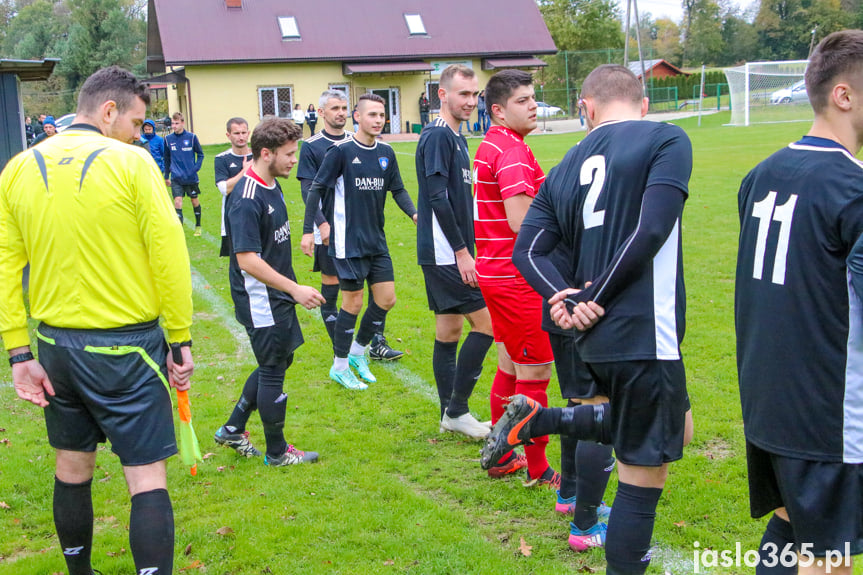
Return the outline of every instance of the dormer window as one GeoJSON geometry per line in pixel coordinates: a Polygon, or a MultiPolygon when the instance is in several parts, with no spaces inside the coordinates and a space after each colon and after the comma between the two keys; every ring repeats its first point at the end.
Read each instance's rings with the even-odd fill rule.
{"type": "Polygon", "coordinates": [[[278,18],[280,28],[283,40],[290,39],[300,39],[301,37],[296,19],[294,16],[287,16],[278,18]]]}
{"type": "Polygon", "coordinates": [[[409,32],[411,36],[420,35],[426,35],[427,33],[421,14],[404,14],[404,16],[409,32]]]}

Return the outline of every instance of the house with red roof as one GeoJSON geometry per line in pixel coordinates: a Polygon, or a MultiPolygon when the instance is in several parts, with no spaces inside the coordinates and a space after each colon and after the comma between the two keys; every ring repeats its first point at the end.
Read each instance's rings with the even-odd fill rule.
{"type": "Polygon", "coordinates": [[[422,93],[428,95],[433,113],[437,105],[437,81],[442,70],[451,63],[462,63],[477,71],[481,87],[492,73],[503,68],[519,68],[534,71],[546,64],[539,57],[557,52],[535,0],[400,0],[288,2],[281,0],[149,0],[147,66],[154,83],[172,85],[168,91],[171,111],[183,111],[188,127],[205,143],[225,142],[225,122],[233,116],[245,117],[253,128],[264,115],[290,116],[296,103],[305,111],[311,103],[317,108],[320,93],[330,88],[345,91],[351,108],[360,94],[374,91],[387,102],[387,133],[401,133],[420,121],[418,102],[422,93]]]}

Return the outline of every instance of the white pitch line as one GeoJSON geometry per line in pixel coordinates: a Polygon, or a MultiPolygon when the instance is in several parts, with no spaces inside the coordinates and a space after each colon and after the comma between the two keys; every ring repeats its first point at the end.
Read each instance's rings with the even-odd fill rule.
{"type": "Polygon", "coordinates": [[[193,267],[191,269],[193,290],[201,296],[209,305],[213,312],[217,315],[224,325],[226,329],[230,332],[238,344],[240,352],[245,354],[251,356],[251,347],[244,329],[235,319],[233,311],[223,299],[211,289],[206,289],[213,284],[207,281],[202,274],[193,267]]]}

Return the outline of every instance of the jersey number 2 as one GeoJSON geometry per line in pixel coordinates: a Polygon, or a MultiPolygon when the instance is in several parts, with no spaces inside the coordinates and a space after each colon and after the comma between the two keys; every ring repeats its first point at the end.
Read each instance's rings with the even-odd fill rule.
{"type": "Polygon", "coordinates": [[[606,164],[604,156],[600,155],[596,155],[588,158],[583,162],[580,173],[580,185],[590,185],[583,207],[583,220],[584,228],[587,229],[603,225],[604,221],[605,210],[595,210],[596,204],[603,188],[606,176],[606,164]]]}
{"type": "Polygon", "coordinates": [[[785,203],[779,206],[775,206],[777,194],[775,191],[770,191],[764,199],[753,204],[752,216],[759,220],[756,241],[753,271],[753,279],[762,280],[767,240],[771,221],[780,222],[780,227],[773,268],[772,282],[779,285],[785,285],[786,264],[792,221],[798,195],[792,194],[785,203]]]}

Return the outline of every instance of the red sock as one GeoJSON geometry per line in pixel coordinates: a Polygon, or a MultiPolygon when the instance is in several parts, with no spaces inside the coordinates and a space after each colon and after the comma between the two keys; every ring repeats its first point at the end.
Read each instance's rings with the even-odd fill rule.
{"type": "MultiPolygon", "coordinates": [[[[525,454],[528,464],[528,472],[531,479],[535,479],[539,477],[550,467],[546,455],[546,447],[548,443],[548,435],[531,439],[534,443],[531,445],[525,445],[525,454]]],[[[515,388],[515,393],[524,395],[536,401],[544,407],[548,407],[547,388],[550,380],[517,380],[515,388]]]]}
{"type": "MultiPolygon", "coordinates": [[[[498,368],[490,392],[490,400],[491,420],[493,425],[500,419],[504,412],[508,399],[516,393],[516,378],[514,374],[509,374],[498,368]]],[[[510,458],[512,451],[505,454],[497,463],[502,464],[510,458]]]]}

